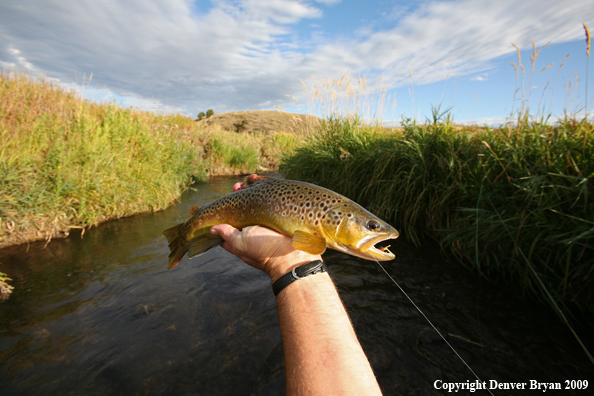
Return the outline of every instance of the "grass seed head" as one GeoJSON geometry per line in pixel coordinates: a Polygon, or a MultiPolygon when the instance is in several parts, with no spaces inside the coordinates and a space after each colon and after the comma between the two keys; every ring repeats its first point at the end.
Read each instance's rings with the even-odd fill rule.
{"type": "Polygon", "coordinates": [[[586,49],[587,57],[591,56],[590,55],[590,47],[591,43],[589,30],[588,26],[584,23],[583,22],[584,31],[585,29],[586,41],[587,46],[586,49]]]}

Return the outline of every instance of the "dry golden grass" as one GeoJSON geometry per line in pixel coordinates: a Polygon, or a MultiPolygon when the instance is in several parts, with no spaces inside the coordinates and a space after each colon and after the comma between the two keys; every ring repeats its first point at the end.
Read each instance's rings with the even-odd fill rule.
{"type": "Polygon", "coordinates": [[[586,81],[585,102],[585,109],[586,117],[588,117],[588,87],[589,65],[590,52],[591,44],[591,39],[589,30],[588,26],[584,23],[583,26],[585,31],[586,41],[586,53],[587,57],[586,70],[586,81]]]}
{"type": "Polygon", "coordinates": [[[265,110],[257,111],[245,111],[216,114],[206,119],[196,121],[197,125],[206,128],[217,127],[224,131],[243,133],[260,133],[269,134],[279,132],[292,133],[298,135],[303,135],[308,133],[312,128],[316,128],[321,121],[318,117],[281,111],[265,110]]]}
{"type": "Polygon", "coordinates": [[[387,117],[396,108],[396,99],[388,93],[388,89],[380,76],[372,83],[363,75],[348,72],[335,78],[329,77],[322,79],[313,78],[313,84],[309,86],[301,80],[308,102],[309,112],[326,120],[339,118],[351,122],[369,125],[381,125],[381,121],[387,117]]]}

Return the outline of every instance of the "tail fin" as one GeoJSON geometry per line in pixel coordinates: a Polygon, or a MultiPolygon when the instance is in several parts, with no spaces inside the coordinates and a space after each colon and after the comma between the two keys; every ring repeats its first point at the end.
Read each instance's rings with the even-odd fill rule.
{"type": "Polygon", "coordinates": [[[168,269],[172,268],[176,266],[187,251],[187,243],[183,240],[179,234],[179,228],[184,224],[179,224],[162,232],[166,237],[169,243],[170,251],[168,269]]]}

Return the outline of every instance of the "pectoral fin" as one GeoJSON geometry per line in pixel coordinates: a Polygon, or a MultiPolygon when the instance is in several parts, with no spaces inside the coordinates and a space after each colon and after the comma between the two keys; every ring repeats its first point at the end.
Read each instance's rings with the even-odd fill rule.
{"type": "Polygon", "coordinates": [[[223,239],[209,235],[204,235],[206,236],[201,236],[192,240],[188,244],[188,257],[192,258],[199,255],[204,253],[210,249],[219,245],[223,242],[223,239]]]}
{"type": "Polygon", "coordinates": [[[323,253],[326,249],[326,241],[323,237],[314,235],[303,231],[297,230],[293,235],[292,240],[292,244],[295,249],[318,255],[323,253]]]}

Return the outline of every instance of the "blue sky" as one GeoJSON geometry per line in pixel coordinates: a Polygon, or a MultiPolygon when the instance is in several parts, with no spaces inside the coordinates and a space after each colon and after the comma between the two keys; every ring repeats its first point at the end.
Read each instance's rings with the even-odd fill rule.
{"type": "MultiPolygon", "coordinates": [[[[584,111],[586,80],[586,49],[583,22],[594,28],[594,3],[590,0],[463,0],[453,1],[255,0],[215,1],[153,0],[98,1],[84,0],[21,0],[0,3],[0,68],[6,71],[17,69],[33,76],[43,76],[98,101],[115,100],[119,103],[156,111],[178,112],[195,117],[198,112],[212,109],[217,112],[282,108],[287,111],[312,112],[312,105],[303,89],[303,83],[312,92],[317,82],[347,74],[365,77],[372,86],[379,77],[389,96],[382,116],[386,123],[397,122],[404,116],[422,121],[431,115],[431,107],[451,108],[455,122],[498,124],[529,99],[533,114],[559,115],[584,111]],[[527,77],[517,76],[511,63],[519,64],[513,43],[519,46],[527,77]],[[533,40],[537,49],[550,42],[538,56],[532,79],[530,56],[533,40]],[[513,100],[518,86],[525,88],[513,100]],[[559,67],[568,53],[569,57],[559,72],[559,67]]],[[[594,88],[589,88],[589,103],[594,105],[594,88]]]]}

